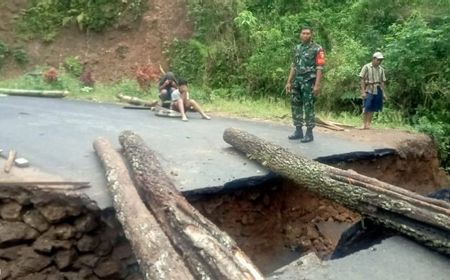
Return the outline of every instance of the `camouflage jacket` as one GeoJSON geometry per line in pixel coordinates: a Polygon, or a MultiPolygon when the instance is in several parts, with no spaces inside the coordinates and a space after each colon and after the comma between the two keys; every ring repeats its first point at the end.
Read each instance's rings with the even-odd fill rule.
{"type": "Polygon", "coordinates": [[[300,82],[303,81],[308,81],[315,78],[317,70],[323,69],[325,62],[325,57],[324,52],[321,46],[313,42],[307,44],[299,44],[295,46],[294,53],[293,65],[295,69],[295,80],[300,82]]]}

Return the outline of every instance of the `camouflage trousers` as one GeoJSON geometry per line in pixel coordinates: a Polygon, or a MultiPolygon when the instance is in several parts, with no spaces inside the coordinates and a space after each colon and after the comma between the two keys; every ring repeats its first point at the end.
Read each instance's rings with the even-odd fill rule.
{"type": "Polygon", "coordinates": [[[308,128],[315,128],[315,110],[314,112],[315,97],[313,93],[313,88],[315,81],[314,79],[309,81],[303,82],[295,82],[292,91],[291,98],[292,114],[293,122],[294,126],[304,126],[304,125],[308,128]]]}

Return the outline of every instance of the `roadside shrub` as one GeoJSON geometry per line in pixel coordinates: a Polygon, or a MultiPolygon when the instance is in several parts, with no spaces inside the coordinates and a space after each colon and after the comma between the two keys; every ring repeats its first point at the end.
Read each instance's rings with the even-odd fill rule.
{"type": "Polygon", "coordinates": [[[150,88],[152,80],[153,81],[158,81],[160,76],[160,71],[159,67],[153,64],[148,64],[146,65],[139,65],[135,67],[134,72],[136,80],[142,90],[146,91],[150,88]]]}
{"type": "Polygon", "coordinates": [[[23,66],[24,65],[28,63],[28,57],[27,53],[24,48],[19,47],[12,50],[12,55],[14,58],[14,59],[18,64],[23,66]]]}
{"type": "Polygon", "coordinates": [[[80,77],[80,76],[83,72],[83,66],[78,56],[74,56],[76,57],[67,57],[64,61],[63,65],[66,71],[75,77],[80,77]]]}
{"type": "Polygon", "coordinates": [[[47,83],[54,83],[58,81],[58,72],[56,68],[52,67],[47,70],[43,72],[43,80],[47,83]]]}
{"type": "Polygon", "coordinates": [[[92,71],[90,70],[84,70],[80,77],[80,82],[81,82],[83,86],[87,87],[91,87],[92,88],[94,86],[95,82],[92,71]]]}

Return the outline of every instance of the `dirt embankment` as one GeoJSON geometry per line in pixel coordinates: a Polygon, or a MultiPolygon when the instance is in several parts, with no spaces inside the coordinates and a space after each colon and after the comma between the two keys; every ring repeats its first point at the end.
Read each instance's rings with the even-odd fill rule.
{"type": "Polygon", "coordinates": [[[381,146],[385,148],[391,148],[395,150],[396,154],[377,157],[371,159],[351,160],[332,164],[342,169],[351,169],[357,172],[404,188],[424,195],[432,193],[441,188],[450,186],[450,179],[448,175],[440,166],[436,145],[430,137],[424,134],[413,133],[397,130],[354,130],[346,132],[327,132],[337,136],[371,144],[375,146],[381,146]]]}
{"type": "Polygon", "coordinates": [[[5,1],[0,4],[0,39],[9,45],[17,45],[24,46],[30,59],[25,69],[19,67],[11,61],[0,70],[2,77],[13,77],[19,75],[37,65],[46,65],[57,66],[64,62],[64,58],[78,56],[88,68],[92,70],[96,80],[107,82],[116,81],[133,75],[132,66],[151,63],[160,64],[164,67],[168,66],[164,52],[171,41],[176,38],[180,39],[189,38],[192,34],[192,25],[188,19],[185,0],[149,0],[149,9],[144,15],[141,21],[134,24],[127,24],[119,25],[117,29],[112,29],[99,33],[91,32],[87,33],[79,30],[77,26],[69,26],[61,31],[52,43],[44,43],[39,40],[22,42],[14,32],[14,20],[20,12],[26,5],[26,1],[5,1]]]}

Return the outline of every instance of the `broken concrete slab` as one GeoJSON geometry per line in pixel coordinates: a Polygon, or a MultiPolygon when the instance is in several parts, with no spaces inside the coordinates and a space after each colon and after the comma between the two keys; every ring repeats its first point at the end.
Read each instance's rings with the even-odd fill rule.
{"type": "Polygon", "coordinates": [[[274,272],[268,279],[275,280],[289,280],[293,279],[310,280],[320,280],[324,279],[335,280],[357,280],[361,279],[382,280],[395,280],[399,279],[418,280],[426,279],[441,280],[446,280],[450,274],[450,258],[439,254],[428,249],[408,239],[399,236],[395,236],[384,240],[381,243],[343,258],[335,260],[320,262],[309,261],[310,257],[306,261],[302,258],[274,272]]]}

